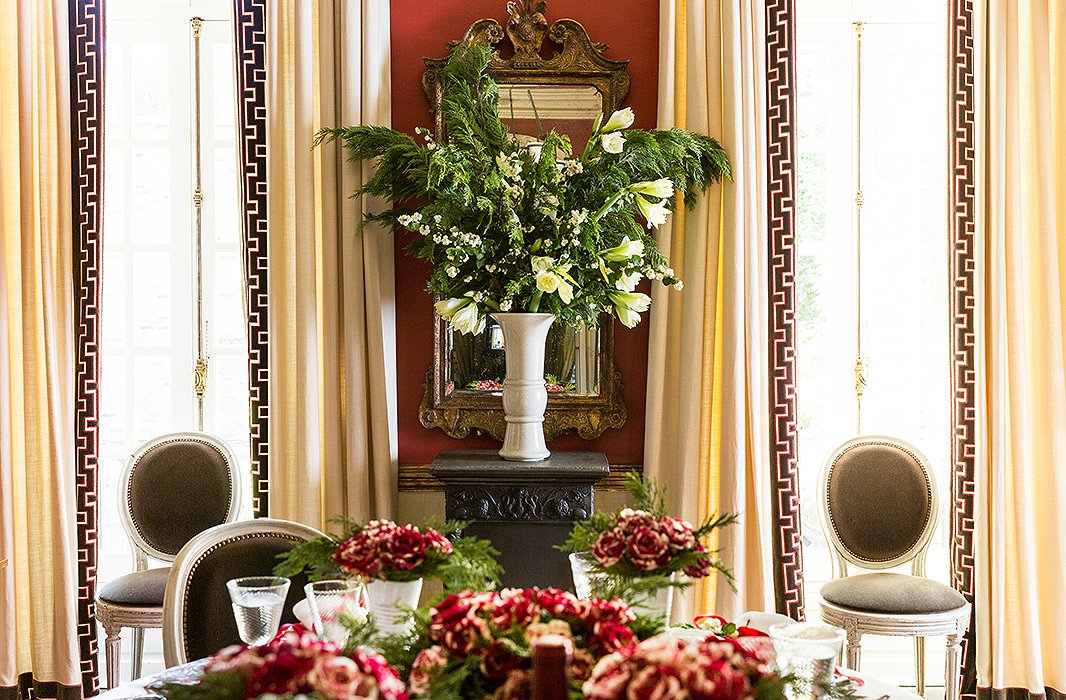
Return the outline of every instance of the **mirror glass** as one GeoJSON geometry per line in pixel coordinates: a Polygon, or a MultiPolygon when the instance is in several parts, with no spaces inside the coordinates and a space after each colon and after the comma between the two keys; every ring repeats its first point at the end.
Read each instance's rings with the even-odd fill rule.
{"type": "Polygon", "coordinates": [[[594,121],[603,108],[603,96],[598,89],[590,85],[569,85],[523,84],[499,84],[498,114],[511,131],[520,141],[541,140],[551,129],[569,136],[575,153],[581,153],[591,134],[594,121]]]}
{"type": "MultiPolygon", "coordinates": [[[[602,112],[603,96],[598,89],[589,85],[501,84],[499,88],[498,113],[513,135],[523,143],[541,140],[551,129],[569,136],[575,152],[580,153],[591,135],[595,119],[602,112]]],[[[553,395],[594,396],[598,394],[601,344],[599,329],[583,325],[579,328],[554,324],[546,340],[545,375],[548,392],[553,395]]],[[[475,336],[460,334],[449,328],[447,343],[447,374],[446,395],[461,392],[500,394],[505,370],[505,347],[502,330],[490,319],[484,332],[475,336]]]]}
{"type": "MultiPolygon", "coordinates": [[[[595,396],[600,392],[600,364],[599,357],[601,340],[600,329],[583,325],[578,328],[554,324],[549,332],[546,344],[545,361],[545,377],[547,389],[551,395],[595,396]]],[[[449,333],[446,347],[448,380],[445,389],[445,394],[463,393],[500,394],[505,373],[505,344],[501,327],[490,318],[483,333],[475,335],[463,335],[453,331],[449,333]]]]}

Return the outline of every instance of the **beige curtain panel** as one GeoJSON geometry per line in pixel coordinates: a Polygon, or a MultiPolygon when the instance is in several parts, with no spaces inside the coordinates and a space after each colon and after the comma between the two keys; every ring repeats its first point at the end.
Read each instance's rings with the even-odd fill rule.
{"type": "Polygon", "coordinates": [[[654,285],[651,319],[644,472],[668,484],[671,509],[694,522],[718,512],[740,513],[740,524],[724,529],[714,544],[738,579],[736,593],[720,578],[703,579],[678,607],[675,619],[691,619],[691,613],[713,612],[729,616],[745,610],[772,610],[768,434],[766,255],[766,165],[763,29],[761,3],[754,0],[660,0],[659,128],[683,127],[719,138],[730,157],[735,180],[712,188],[693,211],[680,211],[660,230],[659,243],[686,285],[682,293],[654,285]]]}
{"type": "Polygon", "coordinates": [[[1023,697],[1029,694],[1061,697],[1066,688],[1066,601],[1061,584],[1066,578],[1066,394],[1066,94],[1066,6],[1059,0],[989,0],[975,4],[975,38],[977,153],[977,293],[984,303],[977,306],[978,410],[974,546],[978,685],[984,697],[1023,697]]]}
{"type": "Polygon", "coordinates": [[[281,0],[268,4],[267,29],[268,199],[270,422],[270,515],[324,528],[331,517],[344,515],[359,519],[393,515],[396,501],[396,454],[393,249],[390,235],[373,227],[356,233],[367,203],[348,198],[369,175],[368,168],[346,163],[338,146],[311,149],[313,135],[322,127],[360,124],[390,125],[389,4],[375,0],[324,3],[281,0]]]}
{"type": "Polygon", "coordinates": [[[0,227],[0,559],[8,562],[0,571],[0,698],[19,697],[19,682],[32,683],[42,692],[79,698],[82,679],[77,645],[74,432],[73,292],[67,10],[65,0],[0,2],[0,75],[0,227]]]}

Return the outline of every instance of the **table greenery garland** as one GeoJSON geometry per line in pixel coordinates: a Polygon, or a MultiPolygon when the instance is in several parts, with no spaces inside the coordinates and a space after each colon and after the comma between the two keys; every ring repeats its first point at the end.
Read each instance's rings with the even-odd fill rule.
{"type": "Polygon", "coordinates": [[[676,205],[675,192],[691,207],[699,193],[730,175],[729,161],[719,142],[708,136],[678,129],[642,131],[629,128],[635,117],[629,108],[598,118],[584,151],[575,155],[568,137],[552,130],[537,149],[526,147],[513,137],[497,113],[498,87],[486,73],[492,52],[485,46],[461,46],[455,49],[441,75],[442,101],[439,107],[448,139],[439,142],[425,129],[416,129],[419,139],[381,126],[365,125],[321,129],[314,145],[340,140],[354,162],[375,158],[373,175],[353,196],[378,195],[400,206],[368,214],[365,219],[417,232],[408,251],[432,265],[427,290],[439,298],[435,310],[461,333],[481,332],[488,312],[550,312],[565,324],[597,323],[602,313],[613,311],[624,325],[633,327],[650,304],[650,297],[634,290],[643,277],[680,289],[682,284],[648,231],[661,225],[676,205]]]}

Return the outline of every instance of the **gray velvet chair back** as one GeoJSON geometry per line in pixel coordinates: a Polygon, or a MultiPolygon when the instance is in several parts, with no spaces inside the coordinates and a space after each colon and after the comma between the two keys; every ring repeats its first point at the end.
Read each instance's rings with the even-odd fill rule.
{"type": "MultiPolygon", "coordinates": [[[[228,645],[241,643],[236,627],[226,582],[237,577],[271,575],[279,554],[322,534],[316,529],[294,522],[264,518],[221,525],[201,533],[189,541],[174,561],[167,583],[163,621],[164,659],[168,667],[209,656],[228,645]]],[[[292,614],[292,606],[304,597],[305,576],[292,577],[281,623],[298,621],[292,614]]]]}
{"type": "Polygon", "coordinates": [[[123,522],[129,536],[140,552],[164,561],[172,561],[183,546],[195,535],[214,526],[235,520],[240,506],[240,481],[236,457],[230,448],[219,438],[201,432],[181,432],[161,436],[143,443],[127,460],[120,484],[123,522]]]}
{"type": "Polygon", "coordinates": [[[834,554],[834,576],[846,575],[848,563],[867,569],[887,569],[911,562],[916,575],[924,575],[924,559],[937,521],[938,503],[935,480],[926,459],[915,447],[895,438],[874,435],[858,437],[844,443],[832,452],[826,462],[821,479],[821,513],[823,528],[834,554]]]}

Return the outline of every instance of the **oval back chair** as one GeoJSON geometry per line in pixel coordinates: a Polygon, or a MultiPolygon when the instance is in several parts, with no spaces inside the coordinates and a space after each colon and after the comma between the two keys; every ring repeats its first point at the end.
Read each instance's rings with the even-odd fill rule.
{"type": "Polygon", "coordinates": [[[924,455],[916,447],[896,438],[874,435],[853,438],[840,445],[827,457],[820,482],[820,513],[823,530],[830,545],[834,579],[821,588],[821,613],[823,621],[844,628],[847,634],[846,654],[848,668],[859,669],[862,634],[869,633],[914,637],[917,693],[924,694],[924,637],[945,635],[947,639],[945,700],[957,700],[961,637],[969,622],[970,606],[955,589],[924,577],[926,556],[938,521],[938,493],[934,476],[924,455]],[[882,571],[910,563],[912,575],[882,571]],[[849,565],[875,572],[849,576],[849,565]]]}
{"type": "MultiPolygon", "coordinates": [[[[219,525],[196,535],[180,552],[173,565],[167,582],[163,621],[164,661],[168,667],[209,656],[228,645],[240,643],[226,582],[233,578],[271,575],[279,554],[323,534],[314,528],[299,523],[266,518],[219,525]]],[[[303,598],[307,577],[302,575],[292,578],[282,616],[282,622],[297,622],[291,607],[303,598]]]]}
{"type": "Polygon", "coordinates": [[[141,444],[127,459],[119,483],[119,507],[123,526],[134,550],[135,571],[103,585],[97,594],[97,616],[106,633],[105,660],[108,688],[118,685],[121,635],[122,627],[133,627],[132,676],[137,679],[141,673],[144,629],[162,627],[163,602],[169,567],[148,568],[149,557],[171,563],[184,544],[201,531],[236,518],[240,507],[240,482],[238,462],[232,450],[220,438],[201,432],[177,432],[158,437],[141,444]]]}

